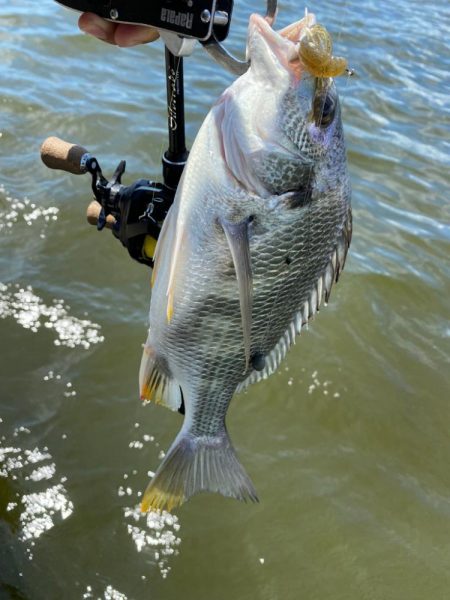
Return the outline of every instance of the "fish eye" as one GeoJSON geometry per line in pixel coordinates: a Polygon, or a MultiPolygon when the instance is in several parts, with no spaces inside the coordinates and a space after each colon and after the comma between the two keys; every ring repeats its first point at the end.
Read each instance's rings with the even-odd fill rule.
{"type": "Polygon", "coordinates": [[[330,125],[334,118],[336,110],[336,103],[334,97],[329,93],[324,94],[319,94],[315,96],[313,107],[314,118],[316,126],[324,128],[330,125]]]}

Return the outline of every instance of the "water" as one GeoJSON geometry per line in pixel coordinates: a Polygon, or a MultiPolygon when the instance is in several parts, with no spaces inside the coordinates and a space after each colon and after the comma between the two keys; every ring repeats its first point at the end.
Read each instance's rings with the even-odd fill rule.
{"type": "MultiPolygon", "coordinates": [[[[40,142],[52,133],[83,144],[99,157],[106,173],[111,174],[120,158],[128,158],[127,183],[141,176],[160,178],[160,158],[165,146],[165,91],[162,45],[123,50],[87,38],[77,31],[75,16],[50,1],[17,0],[0,6],[0,336],[0,598],[36,600],[95,598],[213,600],[447,599],[450,595],[450,406],[448,357],[450,330],[448,317],[450,224],[448,196],[449,138],[449,13],[447,3],[387,2],[325,1],[311,7],[334,34],[336,53],[348,57],[358,76],[339,81],[353,188],[355,234],[345,272],[328,306],[293,349],[277,374],[233,401],[228,428],[261,497],[260,505],[245,505],[213,495],[197,496],[174,515],[142,517],[136,510],[140,494],[179,427],[182,417],[138,402],[136,382],[149,302],[149,270],[132,262],[108,232],[99,233],[85,224],[84,212],[90,198],[88,180],[47,170],[39,161],[40,142]]],[[[232,79],[199,50],[186,63],[187,133],[190,144],[209,106],[232,79]]],[[[260,4],[236,2],[230,48],[242,51],[248,14],[260,4]]],[[[288,0],[280,5],[280,25],[299,17],[296,1],[288,0]]]]}

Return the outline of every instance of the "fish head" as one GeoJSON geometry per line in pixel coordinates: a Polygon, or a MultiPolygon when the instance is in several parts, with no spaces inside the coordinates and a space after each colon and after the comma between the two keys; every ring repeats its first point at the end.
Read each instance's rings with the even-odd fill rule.
{"type": "MultiPolygon", "coordinates": [[[[274,30],[266,19],[255,14],[250,17],[247,50],[250,66],[245,83],[252,92],[247,105],[252,104],[253,121],[247,127],[247,137],[255,141],[248,153],[251,170],[257,176],[246,180],[259,195],[281,193],[296,186],[295,178],[310,177],[312,168],[318,173],[325,170],[331,154],[335,163],[344,164],[343,175],[346,161],[338,96],[334,79],[329,76],[317,76],[317,70],[304,62],[300,51],[302,42],[316,24],[316,17],[310,12],[302,19],[278,31],[274,30]]],[[[329,38],[330,47],[321,50],[331,53],[331,38],[329,38]]]]}
{"type": "Polygon", "coordinates": [[[280,30],[275,30],[267,19],[258,14],[251,14],[249,22],[247,41],[247,57],[250,61],[252,71],[259,77],[272,84],[285,82],[288,75],[294,75],[298,81],[303,73],[298,68],[298,53],[300,40],[308,30],[316,24],[316,16],[312,13],[308,13],[301,19],[280,30]]]}

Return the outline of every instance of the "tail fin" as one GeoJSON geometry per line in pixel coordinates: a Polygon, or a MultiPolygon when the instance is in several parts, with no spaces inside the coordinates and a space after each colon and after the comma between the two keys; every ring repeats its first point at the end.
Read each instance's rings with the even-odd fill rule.
{"type": "Polygon", "coordinates": [[[145,492],[141,505],[142,512],[158,509],[165,509],[170,511],[180,505],[193,495],[201,491],[217,492],[225,496],[233,497],[244,501],[248,499],[254,502],[258,501],[255,489],[248,476],[240,463],[227,432],[225,428],[215,436],[194,437],[191,433],[181,430],[147,488],[145,492]]]}

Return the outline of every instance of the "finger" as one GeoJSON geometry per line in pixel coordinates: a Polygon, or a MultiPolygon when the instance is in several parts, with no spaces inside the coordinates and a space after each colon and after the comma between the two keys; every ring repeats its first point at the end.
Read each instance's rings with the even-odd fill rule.
{"type": "Polygon", "coordinates": [[[116,30],[115,29],[114,43],[122,47],[127,47],[155,41],[159,36],[158,32],[155,28],[140,25],[118,24],[116,30]]]}
{"type": "Polygon", "coordinates": [[[115,35],[117,24],[105,20],[93,13],[83,13],[80,17],[78,23],[79,28],[84,32],[98,38],[99,39],[107,42],[113,44],[115,43],[115,35]]]}

